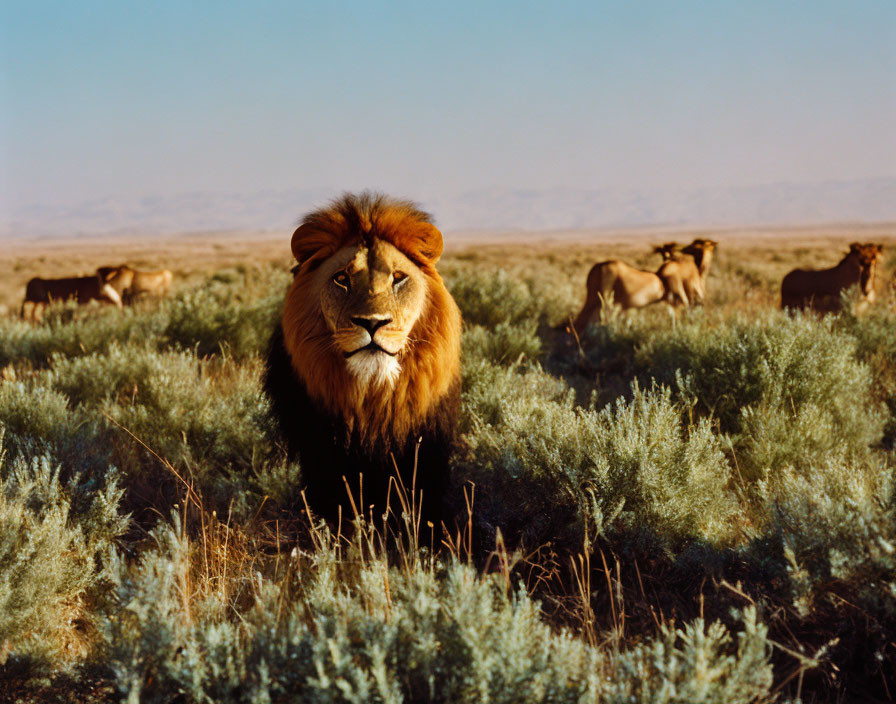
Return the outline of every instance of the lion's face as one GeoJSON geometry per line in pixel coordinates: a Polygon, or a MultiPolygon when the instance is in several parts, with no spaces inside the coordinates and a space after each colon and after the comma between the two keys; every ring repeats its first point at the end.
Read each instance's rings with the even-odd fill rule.
{"type": "Polygon", "coordinates": [[[326,208],[307,214],[290,242],[298,265],[284,304],[281,326],[284,346],[295,375],[314,402],[321,405],[367,443],[387,438],[400,439],[420,428],[459,387],[461,314],[435,267],[443,249],[442,233],[413,204],[366,192],[358,196],[348,194],[326,208]]]}
{"type": "Polygon", "coordinates": [[[368,246],[362,243],[344,247],[323,262],[314,274],[320,294],[320,309],[335,346],[343,357],[348,371],[362,385],[393,384],[400,373],[402,354],[411,342],[411,333],[427,304],[427,279],[417,265],[390,243],[377,239],[368,246]]]}

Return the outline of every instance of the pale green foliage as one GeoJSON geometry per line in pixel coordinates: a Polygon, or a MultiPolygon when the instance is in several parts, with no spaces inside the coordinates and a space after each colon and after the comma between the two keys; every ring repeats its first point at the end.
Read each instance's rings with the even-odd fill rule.
{"type": "Polygon", "coordinates": [[[235,276],[213,279],[203,286],[187,290],[172,299],[166,307],[167,323],[163,336],[174,345],[195,350],[201,356],[225,352],[232,357],[243,358],[263,354],[266,350],[267,342],[279,316],[283,297],[282,286],[285,282],[279,277],[268,276],[267,296],[254,300],[234,291],[246,285],[245,279],[235,276]]]}
{"type": "Polygon", "coordinates": [[[78,656],[78,621],[90,622],[93,616],[84,609],[86,600],[99,587],[114,551],[113,541],[125,529],[126,519],[117,513],[121,492],[113,476],[104,486],[79,485],[77,475],[64,487],[60,479],[60,469],[48,455],[42,455],[27,461],[20,457],[12,459],[0,449],[0,665],[9,657],[42,661],[50,659],[56,667],[78,656]]]}
{"type": "Polygon", "coordinates": [[[816,468],[810,477],[791,471],[783,471],[761,487],[772,521],[769,531],[780,538],[792,578],[796,606],[805,616],[820,605],[819,601],[833,599],[828,607],[843,608],[843,590],[851,592],[852,609],[859,607],[880,618],[896,619],[896,499],[892,469],[876,464],[866,465],[830,465],[816,468]],[[832,591],[832,581],[841,585],[832,591]]]}
{"type": "Polygon", "coordinates": [[[0,383],[0,422],[7,430],[9,434],[7,441],[15,449],[23,441],[37,439],[50,443],[61,443],[77,431],[77,422],[72,418],[64,395],[44,386],[36,385],[32,382],[17,381],[0,383]]]}
{"type": "MultiPolygon", "coordinates": [[[[260,367],[256,364],[238,364],[231,360],[201,360],[189,351],[157,351],[146,346],[112,344],[106,352],[73,357],[51,356],[51,368],[29,376],[26,381],[0,385],[0,418],[14,433],[15,442],[28,442],[30,447],[48,443],[66,464],[89,472],[112,461],[122,462],[121,452],[112,452],[124,444],[132,445],[124,466],[132,485],[170,486],[182,492],[180,481],[156,457],[163,458],[221,510],[248,511],[245,492],[254,479],[282,497],[286,494],[283,484],[267,474],[286,470],[270,436],[267,400],[258,386],[260,367]]],[[[297,480],[295,466],[289,476],[297,480]]]]}
{"type": "Polygon", "coordinates": [[[682,424],[681,409],[675,406],[667,389],[644,391],[635,386],[632,401],[619,400],[613,407],[593,411],[575,407],[571,393],[562,393],[541,371],[491,370],[487,375],[477,370],[481,385],[466,392],[465,452],[461,468],[476,484],[492,485],[501,498],[490,501],[484,497],[497,525],[522,524],[531,539],[548,539],[567,530],[573,509],[578,518],[602,532],[610,528],[618,516],[621,524],[655,530],[672,543],[695,536],[724,543],[737,505],[725,489],[730,473],[720,442],[704,419],[689,427],[682,424]]]}
{"type": "Polygon", "coordinates": [[[278,316],[285,287],[289,280],[286,272],[265,268],[244,268],[222,273],[201,285],[184,289],[169,298],[119,310],[109,306],[85,311],[72,304],[50,307],[40,325],[9,318],[0,318],[0,365],[27,360],[38,366],[47,365],[54,353],[70,357],[105,352],[112,343],[136,343],[158,349],[194,349],[202,356],[226,352],[229,356],[242,359],[263,354],[278,316]]]}
{"type": "Polygon", "coordinates": [[[492,330],[480,325],[471,326],[467,328],[463,337],[463,357],[468,360],[482,359],[503,365],[518,363],[524,359],[537,359],[541,352],[541,342],[534,331],[523,326],[516,326],[503,322],[496,325],[492,330]]]}
{"type": "Polygon", "coordinates": [[[875,398],[885,402],[890,415],[885,429],[885,440],[891,448],[896,444],[896,335],[892,334],[896,326],[896,292],[892,292],[888,307],[881,304],[872,307],[864,314],[860,316],[845,314],[838,321],[841,328],[856,338],[859,358],[868,363],[873,371],[875,384],[872,389],[875,398]]]}
{"type": "Polygon", "coordinates": [[[54,353],[70,357],[105,351],[112,342],[124,343],[132,341],[139,341],[149,344],[157,342],[165,325],[164,314],[129,308],[120,311],[109,306],[86,314],[73,303],[49,308],[42,322],[37,324],[9,318],[0,318],[0,366],[14,362],[19,364],[26,361],[36,366],[46,366],[54,353]]]}
{"type": "Polygon", "coordinates": [[[181,534],[177,522],[155,532],[156,546],[130,568],[121,564],[114,607],[107,614],[104,629],[117,682],[128,702],[164,702],[179,691],[191,702],[267,702],[283,700],[348,703],[385,702],[545,702],[648,701],[671,702],[770,702],[771,669],[765,629],[748,610],[734,649],[730,633],[719,622],[706,627],[700,619],[677,630],[665,628],[656,640],[616,653],[590,646],[565,630],[551,630],[542,620],[539,606],[521,588],[513,589],[502,577],[483,575],[453,560],[441,567],[413,561],[400,569],[389,566],[383,557],[365,557],[357,541],[348,550],[347,559],[340,559],[329,541],[309,559],[300,558],[278,582],[249,571],[232,577],[234,583],[252,603],[237,613],[215,588],[203,588],[191,566],[199,566],[195,545],[181,534]]]}
{"type": "Polygon", "coordinates": [[[367,560],[355,572],[348,572],[329,547],[277,584],[258,576],[245,585],[255,604],[238,617],[214,591],[202,593],[190,579],[192,544],[173,527],[156,531],[157,548],[145,553],[139,565],[121,569],[115,606],[105,620],[111,661],[121,687],[133,702],[165,701],[170,691],[183,691],[192,702],[264,702],[288,695],[296,700],[321,702],[426,701],[561,702],[595,698],[601,655],[567,633],[554,633],[541,620],[538,606],[521,591],[508,591],[499,579],[479,577],[470,567],[452,563],[443,576],[420,565],[404,570],[389,568],[384,559],[367,560]]]}
{"type": "Polygon", "coordinates": [[[707,626],[700,618],[680,629],[663,626],[661,636],[652,642],[635,648],[619,656],[608,694],[601,700],[611,704],[745,704],[775,701],[770,692],[773,676],[769,660],[771,648],[766,637],[768,629],[758,621],[755,609],[747,608],[742,617],[743,631],[738,634],[736,651],[731,651],[731,637],[727,629],[718,621],[707,626]]]}
{"type": "Polygon", "coordinates": [[[484,272],[476,270],[466,270],[450,278],[446,282],[463,315],[465,323],[469,325],[481,325],[491,329],[501,323],[513,325],[529,323],[536,317],[539,310],[539,304],[525,282],[503,270],[495,270],[484,272]]]}
{"type": "Polygon", "coordinates": [[[588,349],[592,359],[606,351],[631,357],[631,374],[653,378],[676,387],[680,396],[700,413],[710,415],[732,439],[739,467],[746,478],[755,479],[784,466],[808,467],[831,458],[845,460],[868,457],[869,447],[880,440],[886,417],[872,393],[873,381],[870,367],[858,359],[856,339],[838,329],[834,320],[764,310],[753,317],[729,316],[722,325],[702,315],[690,315],[672,329],[651,327],[640,321],[633,327],[617,322],[594,334],[598,347],[588,349]]]}

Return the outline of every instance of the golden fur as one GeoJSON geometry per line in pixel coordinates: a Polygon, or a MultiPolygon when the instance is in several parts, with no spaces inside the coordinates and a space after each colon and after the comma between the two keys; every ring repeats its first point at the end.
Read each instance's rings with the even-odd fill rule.
{"type": "Polygon", "coordinates": [[[412,203],[365,194],[347,197],[307,216],[292,236],[292,251],[298,262],[292,286],[287,295],[282,318],[283,341],[295,373],[313,401],[344,421],[347,433],[356,433],[367,444],[403,442],[411,432],[417,432],[436,408],[459,384],[461,314],[435,267],[443,249],[442,235],[412,203]]]}
{"type": "Polygon", "coordinates": [[[667,301],[675,305],[690,306],[703,303],[705,299],[705,284],[714,251],[717,245],[715,241],[704,239],[695,239],[691,244],[677,251],[675,243],[668,243],[654,250],[661,253],[665,261],[657,273],[663,281],[667,294],[667,301]]]}
{"type": "Polygon", "coordinates": [[[883,245],[874,243],[851,243],[849,251],[835,267],[821,270],[809,270],[797,269],[790,272],[783,278],[781,290],[781,308],[811,309],[820,312],[834,312],[840,310],[842,305],[841,293],[852,286],[859,285],[862,298],[859,305],[864,306],[870,303],[875,297],[874,282],[877,266],[881,262],[883,245]]]}
{"type": "Polygon", "coordinates": [[[704,239],[697,239],[683,249],[675,241],[656,246],[652,249],[664,259],[656,273],[637,269],[619,260],[610,260],[598,263],[590,270],[586,282],[586,302],[573,323],[575,331],[581,333],[599,309],[611,302],[624,310],[643,307],[663,300],[673,306],[683,305],[688,306],[703,302],[705,297],[705,283],[716,242],[704,239]]]}
{"type": "Polygon", "coordinates": [[[112,267],[101,267],[97,269],[97,273],[105,283],[112,287],[126,300],[131,300],[142,295],[163,296],[170,292],[173,279],[172,272],[166,269],[157,271],[137,271],[126,264],[112,267]]]}
{"type": "Polygon", "coordinates": [[[609,260],[595,264],[589,272],[586,282],[586,299],[585,304],[573,323],[576,332],[581,333],[592,319],[595,313],[611,303],[625,310],[642,307],[661,301],[666,294],[663,281],[657,273],[641,270],[631,266],[620,260],[609,260]]]}

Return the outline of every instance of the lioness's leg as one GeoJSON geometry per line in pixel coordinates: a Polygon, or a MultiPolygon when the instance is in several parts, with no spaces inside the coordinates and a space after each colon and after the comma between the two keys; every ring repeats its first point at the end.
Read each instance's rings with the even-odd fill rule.
{"type": "Polygon", "coordinates": [[[589,292],[583,308],[574,321],[573,326],[577,333],[581,333],[591,320],[596,310],[600,309],[601,301],[600,296],[596,293],[593,295],[589,292]]]}

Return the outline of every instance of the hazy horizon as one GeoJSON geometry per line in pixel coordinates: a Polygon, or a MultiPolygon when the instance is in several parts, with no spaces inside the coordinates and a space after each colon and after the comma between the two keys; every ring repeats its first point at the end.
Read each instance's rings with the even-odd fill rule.
{"type": "MultiPolygon", "coordinates": [[[[792,184],[808,211],[825,212],[831,184],[886,183],[848,201],[844,213],[880,196],[882,212],[890,213],[896,164],[896,2],[863,0],[853,3],[552,3],[455,4],[435,7],[411,2],[307,7],[286,2],[126,6],[110,2],[4,2],[0,17],[3,68],[0,77],[0,222],[6,229],[30,214],[50,220],[66,210],[82,215],[91,203],[182,202],[189,215],[189,195],[229,193],[266,217],[277,217],[276,204],[252,205],[258,194],[376,189],[437,204],[441,199],[463,216],[459,195],[527,191],[535,193],[619,193],[648,205],[641,210],[611,202],[606,216],[677,218],[681,207],[664,206],[669,192],[735,194],[772,184],[792,184]],[[803,186],[821,184],[814,197],[803,186]]],[[[284,225],[301,213],[283,212],[284,225]]],[[[534,220],[554,217],[548,208],[534,220]]]]}

